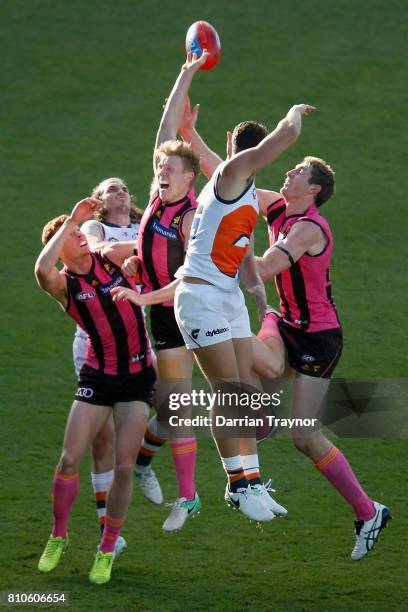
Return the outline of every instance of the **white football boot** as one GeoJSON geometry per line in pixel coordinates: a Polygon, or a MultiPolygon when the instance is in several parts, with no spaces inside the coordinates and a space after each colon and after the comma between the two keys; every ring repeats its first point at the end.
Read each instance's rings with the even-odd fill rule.
{"type": "Polygon", "coordinates": [[[373,502],[375,511],[374,515],[371,519],[364,521],[355,521],[356,543],[351,554],[351,560],[359,560],[365,556],[374,546],[377,541],[381,531],[392,517],[391,513],[387,507],[377,502],[373,502]]]}
{"type": "Polygon", "coordinates": [[[136,467],[134,471],[135,476],[139,483],[140,488],[143,494],[148,500],[157,505],[163,504],[163,496],[160,484],[155,474],[150,465],[143,469],[136,467]]]}
{"type": "Polygon", "coordinates": [[[188,501],[185,497],[177,498],[174,503],[168,504],[172,508],[168,517],[164,522],[162,526],[163,531],[168,532],[178,531],[183,527],[187,519],[199,514],[201,510],[201,503],[198,495],[196,492],[194,499],[188,501]]]}
{"type": "Polygon", "coordinates": [[[261,500],[264,504],[272,513],[278,517],[286,517],[288,513],[287,509],[275,501],[269,493],[269,491],[275,492],[271,485],[271,479],[265,484],[257,484],[250,487],[259,491],[261,500]]]}
{"type": "Polygon", "coordinates": [[[269,521],[275,518],[275,514],[267,508],[262,500],[259,490],[251,487],[249,484],[247,488],[240,488],[235,492],[231,492],[227,484],[225,492],[225,499],[228,504],[241,512],[250,519],[259,522],[269,521]]]}
{"type": "Polygon", "coordinates": [[[113,559],[117,558],[120,554],[122,554],[127,547],[127,543],[123,536],[119,536],[116,542],[115,547],[113,553],[113,559]]]}

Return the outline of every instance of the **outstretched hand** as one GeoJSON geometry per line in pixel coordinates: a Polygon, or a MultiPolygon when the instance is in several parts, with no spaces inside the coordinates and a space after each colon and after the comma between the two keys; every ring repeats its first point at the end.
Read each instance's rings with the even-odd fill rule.
{"type": "Polygon", "coordinates": [[[92,217],[97,209],[101,207],[101,201],[96,198],[88,197],[78,202],[74,207],[71,213],[70,218],[75,224],[80,225],[92,217]]]}
{"type": "Polygon", "coordinates": [[[289,112],[299,113],[300,115],[305,117],[316,110],[316,107],[311,105],[305,104],[299,104],[292,106],[292,107],[289,112]]]}
{"type": "Polygon", "coordinates": [[[124,301],[130,301],[135,304],[139,306],[145,306],[144,296],[133,290],[122,286],[118,286],[110,290],[113,301],[116,302],[123,300],[124,301]]]}
{"type": "Polygon", "coordinates": [[[192,132],[195,128],[200,108],[200,104],[196,104],[191,110],[191,105],[189,96],[186,97],[183,119],[182,123],[179,128],[179,133],[181,134],[185,133],[192,132]]]}
{"type": "Polygon", "coordinates": [[[201,56],[198,57],[196,53],[187,53],[187,57],[185,62],[182,67],[183,70],[190,70],[194,73],[198,71],[202,65],[206,62],[209,54],[207,50],[204,49],[201,56]]]}
{"type": "MultiPolygon", "coordinates": [[[[182,66],[180,73],[176,80],[164,109],[158,132],[157,131],[155,150],[165,141],[175,139],[181,123],[183,119],[185,100],[187,94],[193,78],[196,73],[206,61],[208,57],[208,53],[205,49],[199,58],[196,53],[188,53],[186,61],[182,66]]],[[[153,160],[153,165],[155,173],[157,163],[156,156],[154,153],[153,160]]]]}

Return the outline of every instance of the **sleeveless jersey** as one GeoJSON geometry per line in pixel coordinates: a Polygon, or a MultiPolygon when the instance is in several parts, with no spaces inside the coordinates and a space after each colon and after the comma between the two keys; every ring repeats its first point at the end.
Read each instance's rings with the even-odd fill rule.
{"type": "Polygon", "coordinates": [[[139,231],[139,224],[132,223],[127,226],[123,227],[108,223],[105,221],[100,223],[103,227],[104,233],[104,240],[109,242],[137,240],[138,235],[139,231]]]}
{"type": "Polygon", "coordinates": [[[218,195],[216,186],[220,167],[214,174],[201,193],[198,199],[199,205],[193,223],[186,258],[183,266],[176,275],[177,279],[187,276],[203,279],[225,291],[234,291],[239,283],[239,267],[246,253],[250,241],[250,237],[255,227],[259,211],[258,200],[254,180],[250,183],[241,196],[231,201],[224,200],[218,195]]]}
{"type": "Polygon", "coordinates": [[[267,210],[267,216],[270,244],[271,246],[286,237],[294,224],[300,221],[305,221],[316,224],[320,227],[327,239],[327,245],[319,255],[310,255],[306,253],[293,265],[276,276],[275,281],[280,301],[280,310],[283,317],[286,321],[295,327],[310,332],[316,332],[341,327],[337,314],[336,307],[333,301],[330,274],[330,261],[333,248],[333,238],[328,222],[320,214],[315,204],[311,205],[306,212],[302,214],[286,216],[286,201],[282,198],[271,204],[267,210]]]}
{"type": "MultiPolygon", "coordinates": [[[[101,241],[106,241],[111,242],[137,240],[139,229],[139,224],[130,223],[128,226],[120,226],[104,221],[97,221],[92,219],[92,220],[86,222],[81,226],[81,230],[87,236],[87,229],[93,225],[97,224],[98,230],[101,229],[101,241]]],[[[86,339],[86,334],[79,325],[78,327],[77,325],[76,336],[82,338],[86,339]]],[[[137,289],[139,290],[140,285],[137,285],[137,289]]]]}
{"type": "Polygon", "coordinates": [[[121,274],[120,268],[111,262],[99,249],[91,253],[92,263],[90,272],[85,275],[76,274],[65,268],[63,269],[67,283],[68,303],[66,311],[88,335],[87,344],[86,364],[104,374],[117,375],[137,373],[151,364],[151,357],[143,313],[139,307],[127,301],[113,302],[109,289],[121,285],[135,289],[134,283],[129,279],[125,279],[121,274]]]}
{"type": "Polygon", "coordinates": [[[129,241],[137,239],[139,230],[139,224],[131,223],[126,226],[120,226],[104,221],[99,221],[92,219],[87,221],[81,226],[81,230],[86,236],[92,227],[96,228],[101,235],[100,237],[101,241],[115,242],[118,241],[129,241]]]}
{"type": "MultiPolygon", "coordinates": [[[[141,220],[138,241],[138,254],[140,266],[142,293],[147,293],[162,288],[174,280],[176,271],[183,264],[185,251],[184,242],[184,237],[181,230],[183,219],[186,213],[197,208],[197,204],[193,189],[185,197],[174,203],[163,203],[156,191],[145,210],[141,220]]],[[[173,306],[173,300],[162,303],[163,306],[173,306]]]]}

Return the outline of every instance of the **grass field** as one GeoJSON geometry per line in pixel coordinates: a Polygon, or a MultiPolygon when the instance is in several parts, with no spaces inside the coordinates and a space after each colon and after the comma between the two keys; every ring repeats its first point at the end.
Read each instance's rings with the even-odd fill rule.
{"type": "MultiPolygon", "coordinates": [[[[216,151],[223,153],[226,130],[242,119],[254,118],[272,127],[297,101],[315,104],[320,110],[306,122],[300,141],[257,179],[258,186],[280,188],[285,171],[306,154],[316,154],[330,161],[337,173],[337,194],[324,211],[336,236],[332,275],[335,298],[345,330],[345,350],[336,375],[356,379],[406,378],[407,299],[406,130],[406,28],[408,8],[404,0],[311,0],[307,3],[264,0],[198,3],[113,0],[17,0],[1,3],[0,44],[1,53],[0,160],[2,171],[2,323],[1,364],[2,484],[0,491],[2,525],[0,590],[29,591],[69,591],[73,610],[131,610],[167,612],[175,610],[400,611],[408,609],[406,580],[408,529],[406,514],[408,445],[406,439],[338,440],[370,495],[389,504],[396,518],[373,553],[358,565],[348,560],[354,539],[352,512],[285,438],[266,442],[260,452],[264,473],[273,476],[279,499],[289,508],[290,517],[258,529],[225,507],[223,500],[224,477],[211,442],[202,440],[196,476],[204,507],[200,516],[171,538],[163,535],[160,528],[167,509],[151,507],[136,490],[125,530],[130,548],[114,569],[114,577],[108,588],[93,588],[86,581],[98,535],[86,461],[82,469],[82,488],[71,521],[71,546],[61,566],[50,576],[39,575],[35,567],[50,526],[49,490],[52,471],[58,457],[66,415],[75,385],[71,357],[72,323],[35,284],[32,268],[40,247],[39,234],[46,220],[68,210],[104,177],[120,175],[127,180],[143,208],[151,179],[151,153],[162,105],[183,60],[183,44],[186,28],[197,19],[206,19],[218,28],[224,50],[218,69],[198,75],[191,90],[192,101],[202,103],[198,129],[216,151]]],[[[156,467],[168,501],[174,497],[175,481],[168,449],[164,449],[156,467]]],[[[266,230],[260,220],[256,248],[259,254],[266,245],[266,230]]],[[[269,288],[270,301],[276,303],[273,286],[269,288]]]]}

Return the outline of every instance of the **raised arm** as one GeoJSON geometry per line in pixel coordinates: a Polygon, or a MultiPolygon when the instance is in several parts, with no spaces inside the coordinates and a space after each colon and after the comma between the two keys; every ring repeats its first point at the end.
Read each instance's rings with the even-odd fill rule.
{"type": "Polygon", "coordinates": [[[37,282],[41,288],[60,303],[65,308],[67,305],[67,289],[65,276],[61,274],[56,265],[59,260],[59,256],[66,239],[76,228],[75,224],[69,217],[49,242],[43,248],[36,262],[34,271],[37,282]]]}
{"type": "Polygon", "coordinates": [[[97,246],[102,246],[105,242],[105,235],[102,223],[96,220],[92,219],[85,222],[81,227],[81,231],[87,236],[88,243],[91,248],[95,248],[97,246]]]}
{"type": "Polygon", "coordinates": [[[165,106],[157,134],[156,138],[155,149],[153,155],[153,165],[155,170],[155,151],[162,143],[168,140],[172,140],[176,138],[178,129],[182,122],[183,118],[186,97],[193,78],[195,74],[208,57],[208,54],[205,50],[199,58],[194,54],[188,54],[186,62],[183,65],[165,106]]]}
{"type": "Polygon", "coordinates": [[[267,216],[268,207],[274,203],[278,200],[282,199],[282,195],[278,192],[270,190],[260,189],[257,188],[256,191],[257,191],[259,206],[259,214],[265,217],[267,216]]]}
{"type": "Polygon", "coordinates": [[[42,250],[35,264],[35,275],[39,286],[48,293],[66,308],[67,302],[66,283],[65,276],[61,274],[56,265],[60,258],[61,252],[68,237],[75,233],[80,231],[78,226],[94,215],[96,209],[100,206],[100,202],[94,198],[86,198],[75,205],[71,214],[42,250]]]}
{"type": "Polygon", "coordinates": [[[217,186],[219,194],[223,199],[232,200],[239,196],[248,184],[249,179],[264,167],[273,161],[296,141],[301,131],[302,117],[306,116],[315,110],[313,106],[302,104],[291,107],[285,118],[280,121],[274,131],[270,134],[255,147],[243,151],[234,156],[223,166],[217,186]]]}
{"type": "Polygon", "coordinates": [[[320,227],[316,224],[305,221],[297,221],[293,226],[286,238],[277,242],[264,253],[263,257],[256,257],[255,259],[258,271],[263,281],[271,280],[279,273],[295,264],[306,252],[312,255],[318,255],[325,247],[327,243],[327,238],[320,227]]]}
{"type": "Polygon", "coordinates": [[[179,134],[184,141],[191,144],[193,151],[199,155],[200,159],[200,166],[202,171],[208,179],[210,179],[215,170],[221,162],[222,160],[215,152],[211,150],[196,130],[196,124],[200,107],[200,104],[195,105],[193,109],[191,109],[190,100],[188,96],[187,96],[185,104],[183,120],[178,130],[179,134]]]}

